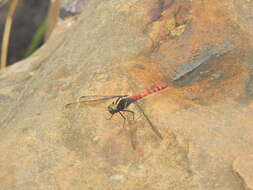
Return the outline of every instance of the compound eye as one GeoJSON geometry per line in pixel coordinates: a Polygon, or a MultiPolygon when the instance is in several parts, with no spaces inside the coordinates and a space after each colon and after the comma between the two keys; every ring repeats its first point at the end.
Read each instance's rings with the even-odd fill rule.
{"type": "Polygon", "coordinates": [[[109,106],[108,105],[108,110],[111,114],[113,111],[113,109],[109,106]]]}

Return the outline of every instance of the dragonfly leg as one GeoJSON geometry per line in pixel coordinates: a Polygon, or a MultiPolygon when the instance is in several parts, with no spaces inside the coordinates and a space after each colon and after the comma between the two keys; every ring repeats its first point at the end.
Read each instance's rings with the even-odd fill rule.
{"type": "Polygon", "coordinates": [[[123,127],[124,129],[126,117],[120,112],[119,112],[122,117],[124,120],[123,125],[123,127]]]}
{"type": "Polygon", "coordinates": [[[123,112],[127,112],[132,113],[133,117],[133,121],[135,118],[135,113],[133,111],[129,110],[122,110],[123,112]]]}
{"type": "Polygon", "coordinates": [[[111,114],[110,118],[107,118],[107,120],[110,120],[112,118],[114,114],[111,114]]]}

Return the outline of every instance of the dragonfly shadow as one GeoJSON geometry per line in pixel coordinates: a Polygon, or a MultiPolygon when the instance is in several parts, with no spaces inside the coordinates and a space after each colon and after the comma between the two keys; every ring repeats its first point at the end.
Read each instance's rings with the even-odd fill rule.
{"type": "Polygon", "coordinates": [[[141,106],[136,102],[134,102],[135,105],[138,109],[140,113],[141,111],[141,113],[145,119],[148,123],[152,130],[157,136],[158,138],[159,136],[160,140],[163,140],[163,138],[160,132],[159,131],[153,124],[149,118],[146,114],[141,106]]]}
{"type": "Polygon", "coordinates": [[[136,117],[134,119],[132,114],[128,112],[124,112],[122,113],[126,119],[126,124],[122,127],[119,130],[118,135],[120,135],[125,134],[129,139],[132,147],[134,151],[141,152],[143,152],[140,149],[137,135],[137,131],[139,127],[138,127],[140,123],[141,117],[142,119],[142,114],[138,109],[134,108],[135,114],[137,113],[136,117]]]}
{"type": "Polygon", "coordinates": [[[126,127],[119,130],[118,135],[121,135],[125,133],[126,135],[127,136],[128,136],[132,147],[134,151],[136,151],[140,152],[139,143],[138,144],[137,133],[137,126],[133,125],[129,126],[131,127],[126,127]]]}

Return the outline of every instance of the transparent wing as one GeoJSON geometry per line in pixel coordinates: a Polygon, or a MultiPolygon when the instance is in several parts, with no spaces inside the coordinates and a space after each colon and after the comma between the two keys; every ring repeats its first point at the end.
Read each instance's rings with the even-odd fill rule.
{"type": "Polygon", "coordinates": [[[89,96],[82,96],[77,100],[79,101],[69,103],[65,105],[65,108],[73,108],[77,106],[86,105],[94,105],[100,103],[102,103],[107,100],[117,98],[121,98],[129,96],[127,95],[111,95],[107,96],[101,95],[91,95],[89,96]]]}
{"type": "Polygon", "coordinates": [[[134,102],[134,103],[142,113],[146,119],[148,121],[149,125],[155,134],[161,139],[163,139],[162,135],[161,134],[158,129],[154,126],[148,117],[145,113],[141,106],[136,102],[134,102]]]}

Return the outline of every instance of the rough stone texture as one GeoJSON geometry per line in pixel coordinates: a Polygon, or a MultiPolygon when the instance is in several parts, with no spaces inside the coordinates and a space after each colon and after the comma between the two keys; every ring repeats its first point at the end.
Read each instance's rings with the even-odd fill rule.
{"type": "Polygon", "coordinates": [[[235,159],[235,161],[233,163],[233,168],[235,172],[237,172],[242,179],[245,185],[245,189],[247,189],[252,190],[253,188],[253,155],[248,155],[246,156],[241,156],[235,159]]]}
{"type": "Polygon", "coordinates": [[[124,189],[223,190],[243,190],[248,177],[246,173],[240,177],[233,171],[232,166],[234,160],[241,155],[252,154],[253,139],[252,64],[252,39],[253,23],[252,19],[244,19],[252,17],[253,11],[241,13],[244,9],[251,10],[253,1],[234,0],[163,0],[92,0],[87,5],[86,10],[78,18],[60,23],[50,40],[35,55],[0,72],[0,152],[0,186],[4,189],[124,189]],[[134,106],[129,107],[137,112],[135,121],[128,120],[126,128],[122,129],[122,119],[117,115],[111,120],[105,120],[109,116],[106,110],[107,102],[90,106],[78,106],[66,110],[65,105],[82,95],[103,94],[132,94],[162,83],[170,84],[168,88],[139,101],[149,118],[162,133],[164,140],[160,141],[150,129],[149,125],[134,106]]]}

